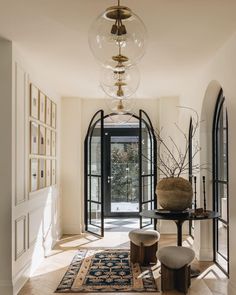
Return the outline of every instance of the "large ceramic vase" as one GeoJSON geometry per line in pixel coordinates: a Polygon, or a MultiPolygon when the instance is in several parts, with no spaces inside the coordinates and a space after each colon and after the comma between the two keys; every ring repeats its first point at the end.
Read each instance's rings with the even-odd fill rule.
{"type": "Polygon", "coordinates": [[[162,208],[167,210],[174,211],[182,211],[188,208],[192,208],[192,200],[193,192],[191,183],[187,180],[181,177],[167,177],[159,181],[157,186],[157,190],[156,190],[159,203],[162,208]]]}

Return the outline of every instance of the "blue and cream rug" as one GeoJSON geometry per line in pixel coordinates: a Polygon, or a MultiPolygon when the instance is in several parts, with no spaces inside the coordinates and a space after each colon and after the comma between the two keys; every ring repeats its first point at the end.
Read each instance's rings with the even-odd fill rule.
{"type": "Polygon", "coordinates": [[[158,290],[151,269],[146,267],[142,267],[137,263],[134,264],[130,263],[130,254],[128,250],[121,250],[114,249],[110,250],[79,250],[78,254],[73,258],[72,262],[57,289],[55,293],[77,293],[84,292],[88,293],[97,292],[158,292],[158,290]]]}

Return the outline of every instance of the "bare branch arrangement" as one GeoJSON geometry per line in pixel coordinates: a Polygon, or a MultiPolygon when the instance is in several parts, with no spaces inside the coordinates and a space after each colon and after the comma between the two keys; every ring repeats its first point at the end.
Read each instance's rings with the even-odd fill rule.
{"type": "MultiPolygon", "coordinates": [[[[155,133],[159,146],[159,150],[157,158],[157,166],[159,170],[164,177],[178,177],[181,175],[188,173],[189,165],[189,161],[188,154],[190,145],[192,142],[192,162],[201,149],[199,145],[198,141],[192,141],[196,133],[200,123],[198,113],[193,109],[186,107],[179,107],[193,111],[192,120],[192,131],[189,137],[175,122],[175,126],[181,137],[181,147],[178,146],[174,139],[170,135],[168,138],[168,144],[162,133],[163,129],[160,130],[156,129],[155,133]]],[[[205,168],[205,165],[195,164],[193,162],[192,167],[193,171],[196,172],[200,170],[205,168]]]]}

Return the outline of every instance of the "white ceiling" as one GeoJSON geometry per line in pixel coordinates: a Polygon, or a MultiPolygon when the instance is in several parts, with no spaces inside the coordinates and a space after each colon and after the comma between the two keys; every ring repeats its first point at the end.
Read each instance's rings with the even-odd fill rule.
{"type": "MultiPolygon", "coordinates": [[[[27,57],[39,70],[43,72],[45,77],[62,96],[96,97],[103,97],[103,93],[99,87],[99,67],[90,52],[87,40],[88,30],[91,23],[106,7],[113,5],[117,1],[107,0],[0,0],[0,35],[17,43],[27,57]]],[[[149,37],[149,45],[145,56],[139,65],[141,73],[141,83],[136,97],[152,98],[162,95],[177,95],[182,84],[204,65],[236,30],[236,0],[126,0],[120,1],[130,7],[140,16],[146,25],[149,37]]]]}

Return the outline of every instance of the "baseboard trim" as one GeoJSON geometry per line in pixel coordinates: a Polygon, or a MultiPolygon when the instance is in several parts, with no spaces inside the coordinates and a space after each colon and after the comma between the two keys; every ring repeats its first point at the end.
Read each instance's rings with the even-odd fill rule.
{"type": "Polygon", "coordinates": [[[18,293],[25,284],[29,278],[30,276],[31,268],[30,270],[31,264],[29,261],[16,275],[13,279],[13,293],[14,295],[18,294],[18,293]]]}

